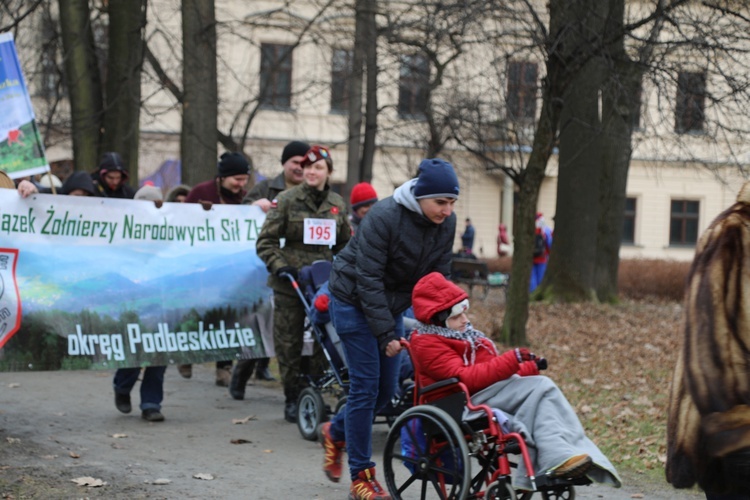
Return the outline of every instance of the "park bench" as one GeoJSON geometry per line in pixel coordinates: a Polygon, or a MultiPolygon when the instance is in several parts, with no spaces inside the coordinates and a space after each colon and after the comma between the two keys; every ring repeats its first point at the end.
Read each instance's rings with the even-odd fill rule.
{"type": "Polygon", "coordinates": [[[491,288],[500,288],[507,294],[509,275],[501,273],[489,273],[487,263],[476,259],[454,258],[451,265],[451,280],[456,283],[462,283],[468,286],[469,297],[472,296],[473,287],[477,286],[482,288],[483,292],[482,301],[486,298],[491,288]]]}

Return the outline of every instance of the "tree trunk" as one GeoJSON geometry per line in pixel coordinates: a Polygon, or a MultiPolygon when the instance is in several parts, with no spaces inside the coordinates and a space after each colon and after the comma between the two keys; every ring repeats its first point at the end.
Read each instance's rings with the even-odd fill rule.
{"type": "Polygon", "coordinates": [[[566,13],[568,33],[566,48],[563,44],[564,57],[571,58],[572,78],[563,95],[563,108],[560,124],[559,167],[556,210],[554,215],[555,236],[547,271],[540,287],[534,293],[535,298],[564,302],[595,300],[595,264],[597,255],[600,193],[600,181],[602,173],[602,153],[600,149],[601,121],[599,113],[599,96],[606,69],[605,63],[596,52],[597,46],[606,35],[605,30],[608,4],[597,0],[579,0],[568,4],[566,13]]]}
{"type": "Polygon", "coordinates": [[[554,69],[556,61],[547,61],[548,75],[543,86],[543,97],[541,114],[536,129],[530,158],[522,174],[519,184],[519,203],[515,213],[513,228],[514,256],[512,266],[507,305],[502,330],[502,342],[509,346],[528,345],[526,334],[526,324],[528,319],[529,289],[532,262],[531,258],[535,226],[534,219],[539,191],[555,142],[556,132],[560,117],[559,99],[552,98],[562,83],[557,78],[559,72],[554,69]]]}
{"type": "Polygon", "coordinates": [[[377,0],[364,0],[366,16],[365,26],[366,30],[365,38],[368,42],[366,49],[366,99],[365,122],[365,133],[360,170],[360,178],[369,182],[372,178],[373,166],[376,144],[378,109],[377,92],[377,78],[379,72],[377,54],[377,36],[376,13],[378,7],[377,0]]]}
{"type": "Polygon", "coordinates": [[[360,161],[362,126],[362,92],[364,76],[365,56],[368,43],[366,36],[366,0],[356,0],[355,7],[355,34],[352,63],[352,69],[348,86],[349,93],[348,110],[348,146],[347,169],[347,181],[344,196],[348,200],[353,186],[361,181],[360,172],[360,161]]]}
{"type": "Polygon", "coordinates": [[[100,131],[103,109],[101,87],[101,81],[90,20],[90,13],[87,0],[59,0],[60,18],[63,46],[65,75],[69,97],[74,161],[79,169],[94,170],[98,164],[100,131]]]}
{"type": "Polygon", "coordinates": [[[183,87],[181,147],[182,181],[191,186],[214,177],[217,171],[217,105],[218,99],[215,8],[214,0],[183,0],[182,6],[183,50],[183,87]]]}
{"type": "MultiPolygon", "coordinates": [[[[639,112],[640,102],[638,98],[642,73],[625,52],[624,38],[618,38],[608,49],[609,59],[614,61],[609,77],[603,89],[602,106],[603,130],[600,147],[603,166],[600,193],[600,215],[598,231],[599,235],[595,273],[595,287],[598,300],[602,302],[616,302],[618,294],[619,250],[621,245],[628,172],[632,151],[632,136],[635,119],[639,112]]],[[[610,0],[611,7],[607,32],[614,33],[622,31],[624,22],[624,0],[610,0]]]]}
{"type": "Polygon", "coordinates": [[[110,0],[108,5],[109,19],[109,39],[106,90],[106,101],[101,152],[114,151],[121,154],[127,166],[133,186],[137,184],[139,142],[140,128],[139,123],[141,103],[141,73],[144,57],[143,31],[146,23],[146,0],[110,0]]]}

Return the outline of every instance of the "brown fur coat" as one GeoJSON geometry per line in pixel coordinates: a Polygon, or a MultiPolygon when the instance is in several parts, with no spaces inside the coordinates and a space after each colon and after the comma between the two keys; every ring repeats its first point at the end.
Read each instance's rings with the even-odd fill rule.
{"type": "Polygon", "coordinates": [[[717,493],[743,491],[737,480],[738,474],[745,475],[747,471],[737,470],[735,457],[750,450],[750,181],[742,187],[735,204],[718,216],[700,238],[688,278],[684,306],[684,343],[678,357],[671,386],[667,438],[666,479],[677,488],[686,488],[698,483],[704,490],[717,493]]]}

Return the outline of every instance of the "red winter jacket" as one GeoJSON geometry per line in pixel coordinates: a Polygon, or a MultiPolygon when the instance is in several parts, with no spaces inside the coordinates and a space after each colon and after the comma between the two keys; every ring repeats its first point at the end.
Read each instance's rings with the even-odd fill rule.
{"type": "MultiPolygon", "coordinates": [[[[467,386],[469,392],[473,394],[497,382],[508,378],[516,373],[523,376],[530,375],[538,375],[539,371],[534,361],[519,363],[513,350],[498,355],[491,340],[485,338],[481,339],[481,346],[477,344],[474,364],[464,364],[471,362],[471,345],[468,340],[454,339],[431,333],[420,333],[418,328],[411,336],[411,354],[418,366],[418,381],[421,387],[449,378],[456,377],[467,386]]],[[[415,286],[412,297],[415,316],[421,323],[428,324],[435,314],[451,307],[467,297],[466,292],[439,273],[435,272],[424,276],[415,286]]]]}
{"type": "Polygon", "coordinates": [[[490,350],[477,346],[475,364],[471,365],[464,365],[464,356],[470,361],[470,345],[468,341],[451,339],[434,334],[419,333],[415,331],[411,338],[411,354],[417,360],[419,372],[418,382],[421,387],[449,378],[456,377],[467,386],[469,393],[473,394],[497,382],[508,378],[517,373],[522,376],[535,375],[540,374],[534,361],[527,361],[519,364],[514,351],[508,351],[500,355],[496,355],[490,339],[481,340],[490,350]]]}

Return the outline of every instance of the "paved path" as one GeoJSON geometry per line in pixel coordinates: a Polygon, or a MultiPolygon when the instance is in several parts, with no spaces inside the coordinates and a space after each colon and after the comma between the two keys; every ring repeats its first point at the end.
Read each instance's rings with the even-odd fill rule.
{"type": "MultiPolygon", "coordinates": [[[[141,421],[137,406],[131,415],[120,414],[114,407],[110,372],[56,372],[0,373],[0,479],[12,480],[24,474],[47,483],[51,496],[66,497],[69,490],[90,498],[241,498],[264,499],[296,498],[343,499],[347,497],[349,481],[336,484],[327,481],[321,471],[322,449],[315,443],[302,440],[296,427],[282,420],[283,395],[277,383],[265,383],[247,387],[246,401],[235,401],[228,396],[227,391],[214,385],[213,368],[208,364],[195,366],[192,380],[182,379],[172,366],[167,371],[163,411],[167,420],[161,424],[141,421]],[[90,475],[109,483],[101,488],[77,487],[69,480],[90,475]],[[195,474],[211,474],[212,480],[195,479],[195,474]],[[249,416],[255,418],[241,425],[232,422],[249,416]],[[167,479],[170,483],[161,485],[151,484],[158,479],[167,479]],[[246,444],[232,444],[231,440],[247,440],[246,444]]],[[[704,498],[697,493],[672,490],[668,484],[639,484],[638,479],[625,477],[625,486],[620,489],[596,486],[578,488],[576,497],[580,499],[607,499],[618,500],[636,498],[663,500],[704,498]]],[[[387,431],[386,426],[376,426],[374,433],[376,460],[380,465],[383,445],[387,431]]],[[[133,396],[134,407],[139,401],[137,384],[133,396]]]]}

